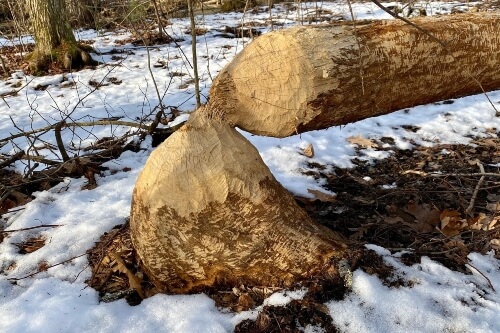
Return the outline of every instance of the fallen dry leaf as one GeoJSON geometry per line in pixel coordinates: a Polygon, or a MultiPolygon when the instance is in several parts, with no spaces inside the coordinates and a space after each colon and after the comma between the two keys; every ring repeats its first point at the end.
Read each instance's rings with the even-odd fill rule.
{"type": "Polygon", "coordinates": [[[498,203],[487,203],[486,205],[486,209],[494,213],[499,212],[500,212],[500,202],[496,202],[498,203]]]}
{"type": "Polygon", "coordinates": [[[467,219],[467,223],[469,224],[470,229],[479,230],[483,230],[487,231],[492,229],[496,223],[495,219],[483,213],[480,213],[478,216],[470,218],[467,219]]]}
{"type": "Polygon", "coordinates": [[[37,237],[33,237],[21,243],[14,243],[15,246],[18,247],[20,255],[21,254],[28,254],[36,251],[43,247],[45,244],[45,239],[42,235],[37,237]]]}
{"type": "Polygon", "coordinates": [[[472,142],[481,146],[485,146],[498,147],[500,144],[500,139],[496,138],[484,138],[486,139],[476,140],[472,141],[472,142]]]}
{"type": "Polygon", "coordinates": [[[404,210],[404,211],[414,216],[415,218],[415,222],[417,223],[419,231],[424,232],[430,232],[439,224],[440,220],[440,212],[430,204],[422,204],[420,205],[411,201],[404,210]]]}
{"type": "Polygon", "coordinates": [[[461,218],[461,215],[459,211],[445,209],[445,210],[441,212],[440,217],[440,221],[441,221],[439,229],[446,237],[454,236],[458,234],[469,226],[467,220],[461,218]]]}
{"type": "Polygon", "coordinates": [[[315,157],[314,156],[314,148],[312,144],[310,142],[303,150],[303,155],[304,155],[309,158],[315,157]]]}
{"type": "Polygon", "coordinates": [[[336,201],[336,196],[320,191],[312,189],[307,189],[308,193],[312,194],[317,200],[324,202],[328,202],[332,203],[336,201]]]}
{"type": "Polygon", "coordinates": [[[497,251],[499,251],[500,249],[500,239],[492,239],[490,242],[490,244],[491,248],[497,251]]]}
{"type": "Polygon", "coordinates": [[[134,274],[127,268],[125,264],[122,260],[120,256],[120,255],[115,252],[111,252],[110,255],[115,262],[116,266],[114,270],[126,274],[127,277],[129,281],[129,286],[134,289],[136,290],[140,297],[144,299],[145,297],[142,287],[140,284],[141,283],[141,279],[134,274]]]}
{"type": "Polygon", "coordinates": [[[363,138],[360,133],[359,135],[355,137],[353,136],[347,138],[347,141],[351,143],[351,144],[355,144],[363,148],[374,148],[378,147],[378,144],[369,139],[363,138]]]}
{"type": "Polygon", "coordinates": [[[469,251],[466,245],[460,240],[452,240],[444,244],[444,246],[443,246],[445,250],[452,249],[458,249],[461,256],[466,257],[469,253],[469,251]]]}

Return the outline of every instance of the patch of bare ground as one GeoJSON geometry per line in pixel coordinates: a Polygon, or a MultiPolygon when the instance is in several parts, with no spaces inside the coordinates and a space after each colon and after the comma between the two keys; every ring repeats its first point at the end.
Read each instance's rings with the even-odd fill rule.
{"type": "MultiPolygon", "coordinates": [[[[345,236],[349,241],[350,249],[346,261],[351,270],[361,269],[378,277],[389,287],[411,286],[410,282],[400,279],[376,252],[365,249],[364,244],[376,244],[394,252],[405,251],[400,260],[409,265],[419,262],[422,256],[427,256],[454,270],[466,272],[467,255],[472,251],[479,252],[498,251],[500,247],[500,166],[500,142],[498,129],[491,129],[484,138],[474,138],[470,145],[436,145],[430,148],[420,147],[410,150],[397,150],[390,138],[372,139],[350,138],[352,144],[393,151],[389,158],[373,162],[355,160],[356,167],[349,169],[332,168],[312,162],[305,171],[309,175],[326,180],[326,188],[336,193],[336,196],[324,195],[315,200],[296,198],[313,219],[345,236]]],[[[87,283],[98,291],[103,302],[124,298],[132,305],[139,304],[141,300],[157,293],[154,283],[142,269],[131,243],[127,222],[104,235],[88,253],[88,259],[94,273],[87,283]]],[[[14,162],[27,157],[20,153],[13,156],[0,156],[0,214],[31,201],[32,192],[48,189],[67,176],[86,176],[88,181],[87,189],[95,187],[94,174],[102,171],[101,163],[117,156],[125,150],[135,150],[135,147],[124,146],[119,137],[98,147],[106,152],[67,161],[41,161],[49,164],[46,170],[29,172],[27,177],[17,174],[7,168],[14,162]]],[[[330,332],[336,332],[324,303],[330,300],[342,300],[349,291],[341,277],[325,280],[304,281],[295,288],[307,288],[308,292],[302,300],[295,300],[285,306],[263,306],[257,321],[244,321],[234,329],[238,332],[296,332],[308,325],[321,327],[330,332]]],[[[268,286],[242,286],[231,288],[222,282],[210,289],[203,290],[218,306],[237,311],[247,310],[262,305],[265,298],[279,290],[268,286]]],[[[20,252],[27,253],[35,251],[44,245],[45,239],[33,238],[17,246],[20,252]]],[[[9,234],[0,230],[0,241],[9,234]]],[[[419,130],[408,126],[408,131],[419,130]]]]}
{"type": "Polygon", "coordinates": [[[431,148],[420,147],[413,150],[398,150],[389,158],[372,163],[357,160],[354,169],[336,169],[333,175],[328,175],[328,189],[337,193],[336,202],[331,204],[317,203],[309,211],[316,220],[348,237],[355,244],[373,243],[394,251],[409,250],[411,254],[402,257],[409,264],[418,261],[423,254],[455,270],[465,271],[466,255],[471,251],[485,252],[498,249],[499,202],[500,174],[500,141],[497,130],[491,130],[489,138],[478,138],[472,141],[473,145],[437,145],[431,148]]]}
{"type": "MultiPolygon", "coordinates": [[[[328,174],[325,167],[317,164],[311,164],[308,173],[327,180],[327,188],[337,193],[334,201],[329,197],[327,201],[298,199],[300,203],[316,221],[344,235],[350,240],[351,251],[346,259],[352,271],[359,269],[379,277],[385,285],[392,287],[411,286],[411,282],[399,278],[380,256],[364,247],[365,243],[383,246],[393,252],[406,251],[399,260],[408,265],[420,262],[421,256],[427,256],[454,270],[466,272],[467,255],[472,251],[484,253],[491,250],[497,251],[500,237],[500,210],[500,194],[500,167],[496,166],[500,161],[500,141],[497,130],[491,130],[488,138],[475,138],[472,145],[439,145],[429,148],[420,147],[413,150],[396,150],[389,158],[370,163],[360,160],[355,161],[357,166],[351,169],[336,169],[328,174]],[[480,164],[486,175],[481,183],[480,164]]],[[[156,293],[154,284],[141,269],[131,245],[128,226],[124,225],[107,233],[89,253],[89,261],[95,273],[88,283],[99,291],[104,302],[125,297],[131,305],[141,302],[140,292],[146,297],[156,293]],[[126,267],[117,269],[117,254],[126,267]]],[[[321,327],[328,332],[336,332],[324,303],[330,300],[342,300],[349,291],[342,279],[308,281],[300,284],[296,288],[307,288],[308,292],[302,300],[295,300],[284,306],[264,306],[256,321],[245,320],[235,328],[235,332],[298,332],[308,325],[321,327]]],[[[215,301],[218,306],[238,311],[251,309],[263,304],[263,300],[278,289],[261,286],[242,286],[232,289],[221,285],[204,292],[215,301]]]]}

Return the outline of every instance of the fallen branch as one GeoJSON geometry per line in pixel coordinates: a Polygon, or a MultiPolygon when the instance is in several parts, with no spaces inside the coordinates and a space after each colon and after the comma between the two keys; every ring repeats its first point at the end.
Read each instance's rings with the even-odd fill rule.
{"type": "Polygon", "coordinates": [[[23,228],[19,229],[11,230],[6,230],[0,231],[0,233],[4,234],[30,230],[42,228],[52,228],[61,226],[65,226],[64,225],[54,224],[56,225],[46,224],[48,225],[43,225],[32,227],[23,228]]]}
{"type": "MultiPolygon", "coordinates": [[[[464,177],[473,176],[471,177],[477,176],[500,177],[500,173],[491,173],[487,172],[479,173],[439,173],[441,174],[433,173],[427,173],[423,171],[415,170],[406,170],[400,173],[403,175],[410,174],[420,175],[421,176],[443,177],[464,177]]],[[[484,172],[484,167],[483,170],[484,172]]]]}
{"type": "Polygon", "coordinates": [[[471,212],[474,207],[475,201],[477,197],[480,188],[483,182],[484,182],[485,176],[484,168],[481,162],[477,161],[477,164],[480,170],[481,176],[475,188],[470,202],[468,207],[467,207],[465,211],[466,215],[470,215],[471,212]]]}
{"type": "MultiPolygon", "coordinates": [[[[149,125],[140,124],[133,122],[122,121],[114,120],[97,120],[99,121],[81,122],[65,122],[61,127],[67,128],[68,127],[100,126],[107,125],[115,125],[132,127],[142,129],[148,129],[149,125]]],[[[49,125],[42,128],[37,129],[30,131],[14,134],[6,138],[0,139],[0,142],[4,142],[24,136],[46,131],[53,129],[57,127],[59,123],[49,125]]]]}
{"type": "Polygon", "coordinates": [[[24,154],[24,151],[19,151],[4,161],[0,162],[0,169],[1,169],[8,166],[12,164],[18,160],[21,159],[24,154]]]}
{"type": "Polygon", "coordinates": [[[24,154],[19,158],[25,160],[29,160],[41,163],[48,165],[58,165],[62,162],[59,162],[47,159],[40,156],[35,156],[26,154],[22,153],[24,154]]]}
{"type": "Polygon", "coordinates": [[[61,134],[61,130],[65,123],[66,122],[62,121],[57,123],[54,129],[55,136],[58,149],[64,162],[68,161],[70,158],[64,146],[64,145],[61,134]]]}
{"type": "Polygon", "coordinates": [[[43,270],[35,272],[19,278],[9,278],[6,280],[13,281],[17,281],[25,279],[46,271],[51,268],[64,264],[78,258],[83,256],[87,254],[88,253],[84,253],[84,254],[79,255],[68,259],[64,261],[47,267],[43,270]]]}
{"type": "MultiPolygon", "coordinates": [[[[80,122],[66,122],[61,126],[62,128],[75,127],[80,127],[112,125],[125,126],[147,130],[151,127],[148,125],[132,122],[122,121],[116,120],[98,120],[100,121],[80,122]]],[[[42,128],[37,129],[30,131],[14,134],[6,138],[0,139],[0,143],[9,141],[20,137],[50,130],[56,128],[59,123],[49,125],[42,128]]],[[[171,128],[172,134],[184,124],[182,123],[175,126],[169,127],[164,130],[168,130],[167,131],[171,128]]]]}

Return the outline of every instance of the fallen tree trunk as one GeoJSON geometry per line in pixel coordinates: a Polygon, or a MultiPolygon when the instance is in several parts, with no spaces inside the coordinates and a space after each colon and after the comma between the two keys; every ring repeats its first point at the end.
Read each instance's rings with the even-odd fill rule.
{"type": "Polygon", "coordinates": [[[209,103],[191,116],[187,123],[154,151],[137,181],[133,196],[130,225],[133,244],[147,271],[161,290],[180,293],[191,292],[219,284],[234,286],[244,285],[289,286],[304,279],[337,274],[336,262],[345,255],[346,246],[341,237],[312,221],[296,203],[293,198],[274,178],[254,147],[232,127],[238,126],[252,133],[282,137],[296,133],[345,123],[415,105],[500,87],[500,15],[483,14],[418,20],[418,24],[449,44],[447,50],[422,32],[395,21],[368,23],[358,27],[361,57],[352,27],[347,26],[295,28],[268,34],[253,42],[222,71],[213,86],[209,103]]]}
{"type": "Polygon", "coordinates": [[[473,14],[418,18],[414,22],[447,45],[446,49],[426,34],[398,20],[380,21],[366,23],[358,22],[355,30],[350,22],[332,26],[316,26],[300,27],[273,32],[258,38],[237,55],[233,61],[223,69],[214,82],[210,94],[210,103],[227,122],[255,134],[279,137],[284,137],[297,133],[343,124],[413,106],[482,92],[500,88],[500,13],[479,13],[473,14]]]}

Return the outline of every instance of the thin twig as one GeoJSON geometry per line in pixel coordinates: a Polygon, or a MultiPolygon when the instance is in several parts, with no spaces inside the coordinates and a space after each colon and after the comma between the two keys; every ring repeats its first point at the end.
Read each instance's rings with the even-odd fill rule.
{"type": "Polygon", "coordinates": [[[478,193],[483,182],[484,182],[485,176],[484,168],[481,162],[477,161],[477,164],[480,170],[481,175],[482,175],[479,180],[474,191],[470,202],[468,207],[466,208],[465,213],[468,215],[470,215],[474,207],[475,201],[477,197],[478,193]]]}
{"type": "Polygon", "coordinates": [[[359,68],[359,73],[361,82],[361,86],[363,95],[365,95],[364,79],[363,68],[363,60],[361,48],[361,45],[356,25],[356,21],[350,0],[347,1],[352,20],[352,24],[355,38],[357,43],[358,48],[359,68]]]}
{"type": "MultiPolygon", "coordinates": [[[[44,225],[41,225],[33,227],[22,228],[20,229],[10,230],[6,230],[0,231],[0,233],[6,234],[7,233],[12,233],[20,231],[24,231],[41,228],[51,228],[56,227],[63,226],[65,225],[53,224],[48,224],[44,225]]],[[[7,213],[12,213],[10,212],[9,212],[7,213]]]]}
{"type": "Polygon", "coordinates": [[[3,96],[0,96],[0,97],[7,106],[9,109],[10,107],[10,106],[7,102],[3,96]]]}
{"type": "Polygon", "coordinates": [[[11,96],[15,96],[20,91],[30,84],[34,79],[34,78],[30,80],[26,83],[26,84],[17,89],[15,89],[6,93],[3,93],[0,97],[2,97],[3,100],[5,98],[3,97],[11,96]]]}
{"type": "MultiPolygon", "coordinates": [[[[160,94],[159,89],[152,71],[151,64],[150,48],[146,41],[131,20],[130,22],[134,30],[139,37],[142,41],[146,48],[147,56],[147,66],[157,95],[160,111],[159,113],[161,118],[161,116],[166,112],[164,112],[165,108],[163,104],[162,98],[160,94]]],[[[151,126],[148,130],[148,132],[152,132],[152,128],[153,126],[151,126]]],[[[157,124],[153,124],[156,128],[157,124]]],[[[155,5],[156,7],[156,3],[155,1],[155,5]]]]}
{"type": "Polygon", "coordinates": [[[473,265],[469,263],[464,264],[473,268],[481,275],[485,278],[488,283],[489,286],[495,293],[496,291],[490,279],[477,268],[473,265]]]}
{"type": "Polygon", "coordinates": [[[197,38],[196,30],[196,26],[195,22],[193,4],[194,6],[194,0],[187,0],[190,23],[192,42],[193,69],[194,79],[195,91],[196,107],[199,108],[201,107],[199,80],[197,60],[197,43],[196,36],[197,38]]]}
{"type": "Polygon", "coordinates": [[[68,259],[64,261],[47,267],[42,271],[38,271],[19,278],[8,278],[7,280],[13,281],[17,281],[25,279],[33,276],[46,271],[51,268],[64,264],[80,257],[87,255],[87,253],[85,253],[68,259]]]}
{"type": "Polygon", "coordinates": [[[488,101],[495,111],[495,115],[498,117],[500,117],[500,113],[493,103],[484,89],[481,83],[474,77],[470,76],[478,85],[487,99],[488,101]]]}
{"type": "Polygon", "coordinates": [[[428,36],[433,40],[439,44],[445,49],[447,49],[447,47],[446,43],[442,41],[425,29],[424,29],[416,24],[405,18],[390,10],[386,7],[382,5],[379,1],[375,0],[371,0],[374,4],[380,8],[385,12],[397,19],[401,20],[407,24],[411,26],[428,36]]]}

